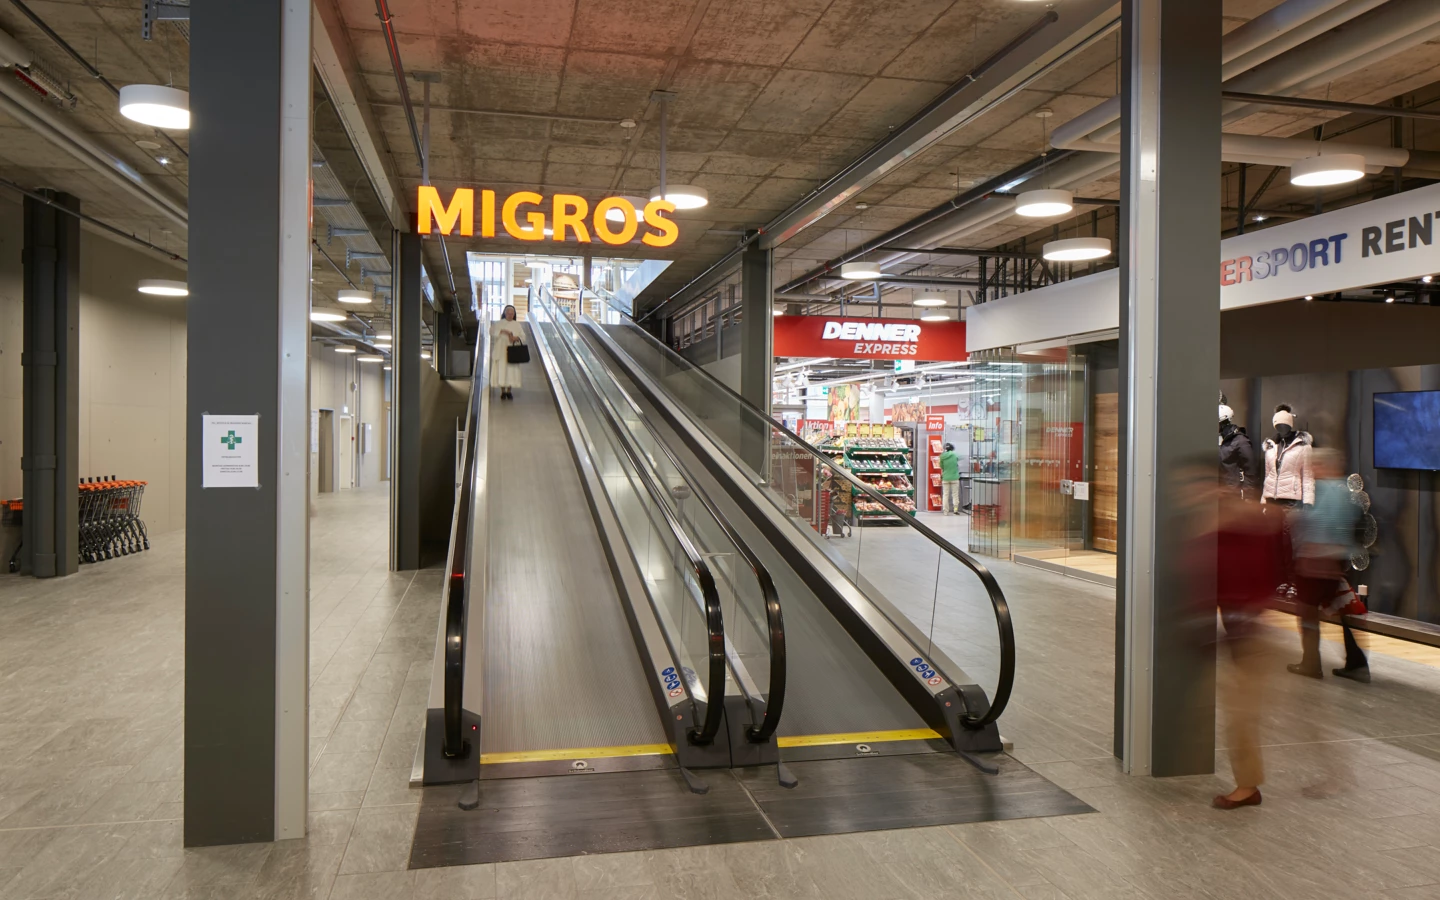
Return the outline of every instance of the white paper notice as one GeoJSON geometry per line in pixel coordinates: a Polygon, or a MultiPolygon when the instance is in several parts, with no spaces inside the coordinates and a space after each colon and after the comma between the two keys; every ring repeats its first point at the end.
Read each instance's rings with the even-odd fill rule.
{"type": "Polygon", "coordinates": [[[1090,500],[1090,484],[1085,482],[1077,482],[1073,482],[1073,495],[1075,500],[1090,500]]]}
{"type": "Polygon", "coordinates": [[[202,438],[203,488],[259,488],[258,460],[259,442],[258,437],[259,415],[202,415],[202,438]]]}

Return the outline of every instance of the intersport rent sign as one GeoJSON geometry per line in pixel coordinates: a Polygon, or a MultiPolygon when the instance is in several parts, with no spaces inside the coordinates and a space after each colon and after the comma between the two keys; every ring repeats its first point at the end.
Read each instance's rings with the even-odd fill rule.
{"type": "Polygon", "coordinates": [[[881,359],[908,359],[928,361],[964,361],[967,357],[965,346],[965,322],[920,322],[904,320],[823,316],[779,316],[774,319],[773,355],[780,357],[815,357],[881,359]]]}

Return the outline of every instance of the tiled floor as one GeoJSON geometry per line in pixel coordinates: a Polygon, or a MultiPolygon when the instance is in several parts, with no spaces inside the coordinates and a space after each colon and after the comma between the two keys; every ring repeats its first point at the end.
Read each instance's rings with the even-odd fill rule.
{"type": "MultiPolygon", "coordinates": [[[[1271,629],[1274,661],[1264,733],[1269,770],[1264,807],[1223,814],[1207,807],[1229,768],[1221,751],[1218,776],[1143,781],[1122,776],[1110,756],[1113,598],[1099,586],[1002,563],[992,566],[1014,609],[1020,652],[1016,697],[1002,725],[1019,758],[1099,810],[1098,814],[423,871],[405,870],[419,795],[406,784],[426,689],[440,585],[432,573],[393,576],[385,570],[384,490],[324,497],[312,531],[312,818],[307,840],[187,851],[180,846],[182,551],[179,535],[160,536],[149,553],[86,568],[72,578],[48,583],[0,576],[0,900],[308,898],[342,900],[712,897],[897,898],[1406,898],[1440,898],[1440,670],[1372,648],[1373,685],[1295,678],[1282,672],[1297,643],[1289,628],[1271,629]]],[[[958,660],[965,655],[964,613],[936,610],[936,639],[958,660]]],[[[959,537],[963,518],[939,521],[959,537]]]]}

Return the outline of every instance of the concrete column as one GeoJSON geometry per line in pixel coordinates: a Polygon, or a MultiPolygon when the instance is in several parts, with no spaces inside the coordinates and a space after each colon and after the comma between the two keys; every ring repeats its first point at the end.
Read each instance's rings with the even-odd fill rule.
{"type": "Polygon", "coordinates": [[[1196,492],[1215,483],[1214,407],[1219,373],[1219,300],[1214,261],[1219,258],[1220,4],[1177,0],[1123,0],[1122,124],[1121,335],[1120,553],[1117,592],[1117,749],[1127,773],[1159,776],[1213,772],[1215,710],[1213,577],[1194,577],[1192,561],[1215,555],[1197,534],[1206,512],[1196,492]]]}
{"type": "MultiPolygon", "coordinates": [[[[27,196],[24,200],[22,394],[24,432],[22,446],[23,492],[22,571],[41,578],[72,574],[78,570],[78,397],[80,238],[79,219],[27,196]]],[[[79,212],[79,199],[47,190],[45,194],[63,208],[79,212]]]]}
{"type": "Polygon", "coordinates": [[[305,835],[308,778],[308,385],[311,128],[310,4],[299,0],[255,0],[241,4],[198,4],[192,13],[191,147],[188,333],[184,843],[193,846],[294,839],[305,835]],[[258,488],[203,488],[202,415],[259,415],[257,447],[258,488]]]}
{"type": "Polygon", "coordinates": [[[435,319],[433,357],[436,364],[436,371],[442,377],[448,377],[452,374],[451,355],[451,338],[452,320],[451,313],[447,311],[436,315],[435,319]]]}
{"type": "Polygon", "coordinates": [[[391,487],[391,568],[397,571],[419,569],[421,553],[420,502],[421,430],[419,353],[422,327],[421,238],[417,233],[396,231],[394,237],[396,270],[394,277],[392,374],[394,389],[391,409],[394,455],[394,466],[391,487]]]}
{"type": "Polygon", "coordinates": [[[759,247],[757,242],[747,247],[741,254],[741,301],[742,317],[741,340],[741,395],[766,413],[770,412],[772,393],[773,338],[772,305],[773,277],[773,251],[759,247]]]}

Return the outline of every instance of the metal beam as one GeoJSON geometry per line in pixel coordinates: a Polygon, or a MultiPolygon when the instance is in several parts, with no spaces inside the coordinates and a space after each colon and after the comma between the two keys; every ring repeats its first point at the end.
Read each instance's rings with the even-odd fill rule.
{"type": "Polygon", "coordinates": [[[980,248],[966,248],[940,247],[924,249],[893,246],[886,245],[879,248],[881,251],[888,252],[956,256],[982,257],[1015,259],[1040,258],[1041,254],[1037,252],[1014,251],[980,248]]]}
{"type": "Polygon", "coordinates": [[[1302,108],[1370,115],[1381,117],[1440,121],[1440,112],[1408,108],[1294,97],[1286,97],[1230,91],[1222,91],[1222,99],[1240,101],[1262,105],[1302,108]]]}

